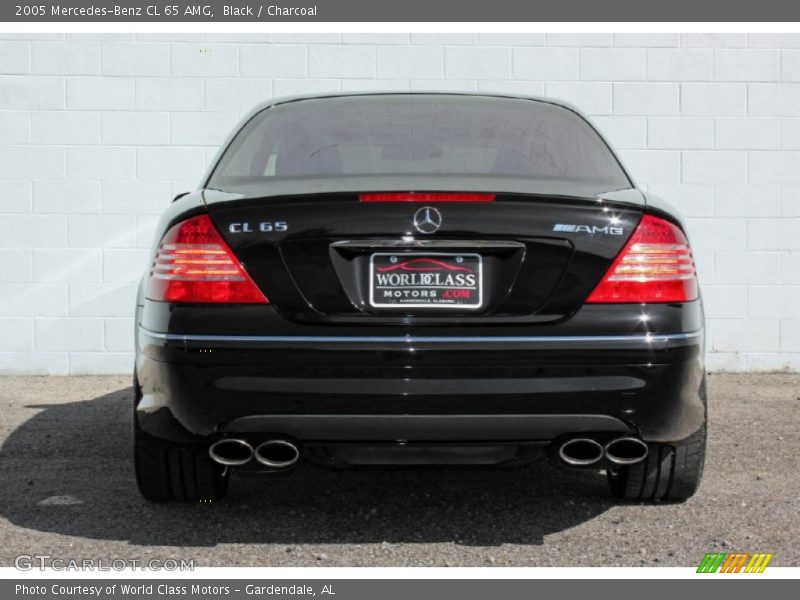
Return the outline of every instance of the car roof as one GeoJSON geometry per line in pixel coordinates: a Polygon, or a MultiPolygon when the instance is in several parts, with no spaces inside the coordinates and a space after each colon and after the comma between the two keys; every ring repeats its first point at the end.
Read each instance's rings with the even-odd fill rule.
{"type": "Polygon", "coordinates": [[[253,114],[273,106],[292,103],[306,100],[374,96],[454,96],[505,99],[519,99],[560,106],[583,116],[580,110],[572,104],[559,99],[540,96],[506,93],[454,91],[419,90],[417,91],[375,91],[336,92],[305,94],[283,96],[264,101],[258,104],[249,112],[253,114]]]}

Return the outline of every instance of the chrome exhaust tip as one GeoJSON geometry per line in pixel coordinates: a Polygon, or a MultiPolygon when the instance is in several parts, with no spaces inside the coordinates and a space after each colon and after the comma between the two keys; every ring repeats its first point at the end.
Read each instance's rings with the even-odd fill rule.
{"type": "Polygon", "coordinates": [[[603,446],[598,442],[589,438],[574,438],[563,443],[559,449],[559,456],[565,463],[574,466],[588,466],[599,462],[603,457],[603,446]]]}
{"type": "Polygon", "coordinates": [[[209,455],[216,463],[227,466],[238,466],[243,465],[250,461],[254,453],[252,446],[247,442],[243,440],[234,438],[226,438],[216,442],[209,447],[209,455]]]}
{"type": "Polygon", "coordinates": [[[608,461],[616,465],[631,465],[636,464],[642,461],[647,457],[649,450],[647,444],[643,441],[637,438],[631,437],[620,437],[608,442],[605,447],[605,454],[608,461]]]}
{"type": "Polygon", "coordinates": [[[300,457],[299,449],[292,443],[285,440],[276,439],[266,441],[257,446],[254,452],[255,459],[261,464],[276,469],[288,468],[296,463],[300,457]]]}

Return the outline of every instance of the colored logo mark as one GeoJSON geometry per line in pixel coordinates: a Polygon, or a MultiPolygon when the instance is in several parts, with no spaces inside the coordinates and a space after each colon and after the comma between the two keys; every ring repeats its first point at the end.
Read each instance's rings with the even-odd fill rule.
{"type": "Polygon", "coordinates": [[[696,573],[763,573],[769,563],[774,555],[771,553],[706,553],[703,559],[697,569],[696,573]]]}

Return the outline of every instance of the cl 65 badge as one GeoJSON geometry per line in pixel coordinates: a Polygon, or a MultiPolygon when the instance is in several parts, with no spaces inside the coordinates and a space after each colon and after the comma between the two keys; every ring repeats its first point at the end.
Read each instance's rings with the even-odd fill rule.
{"type": "Polygon", "coordinates": [[[238,222],[230,223],[228,229],[231,234],[260,232],[263,233],[280,232],[284,232],[288,230],[288,223],[284,221],[265,221],[252,225],[248,222],[238,222]]]}

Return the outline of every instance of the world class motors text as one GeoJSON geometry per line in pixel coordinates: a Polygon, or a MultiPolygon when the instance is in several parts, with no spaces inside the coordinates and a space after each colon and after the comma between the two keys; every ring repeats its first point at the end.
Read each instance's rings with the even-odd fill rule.
{"type": "MultiPolygon", "coordinates": [[[[140,584],[136,585],[122,584],[94,585],[72,585],[68,584],[34,585],[16,584],[15,589],[16,595],[30,595],[45,596],[48,592],[55,596],[92,596],[97,597],[114,594],[118,592],[124,595],[151,596],[202,595],[225,596],[242,590],[246,595],[268,595],[315,596],[316,592],[312,586],[303,584],[285,585],[254,585],[250,584],[234,589],[227,585],[208,585],[140,584]]],[[[335,595],[332,585],[324,585],[320,591],[320,595],[335,595]]]]}

